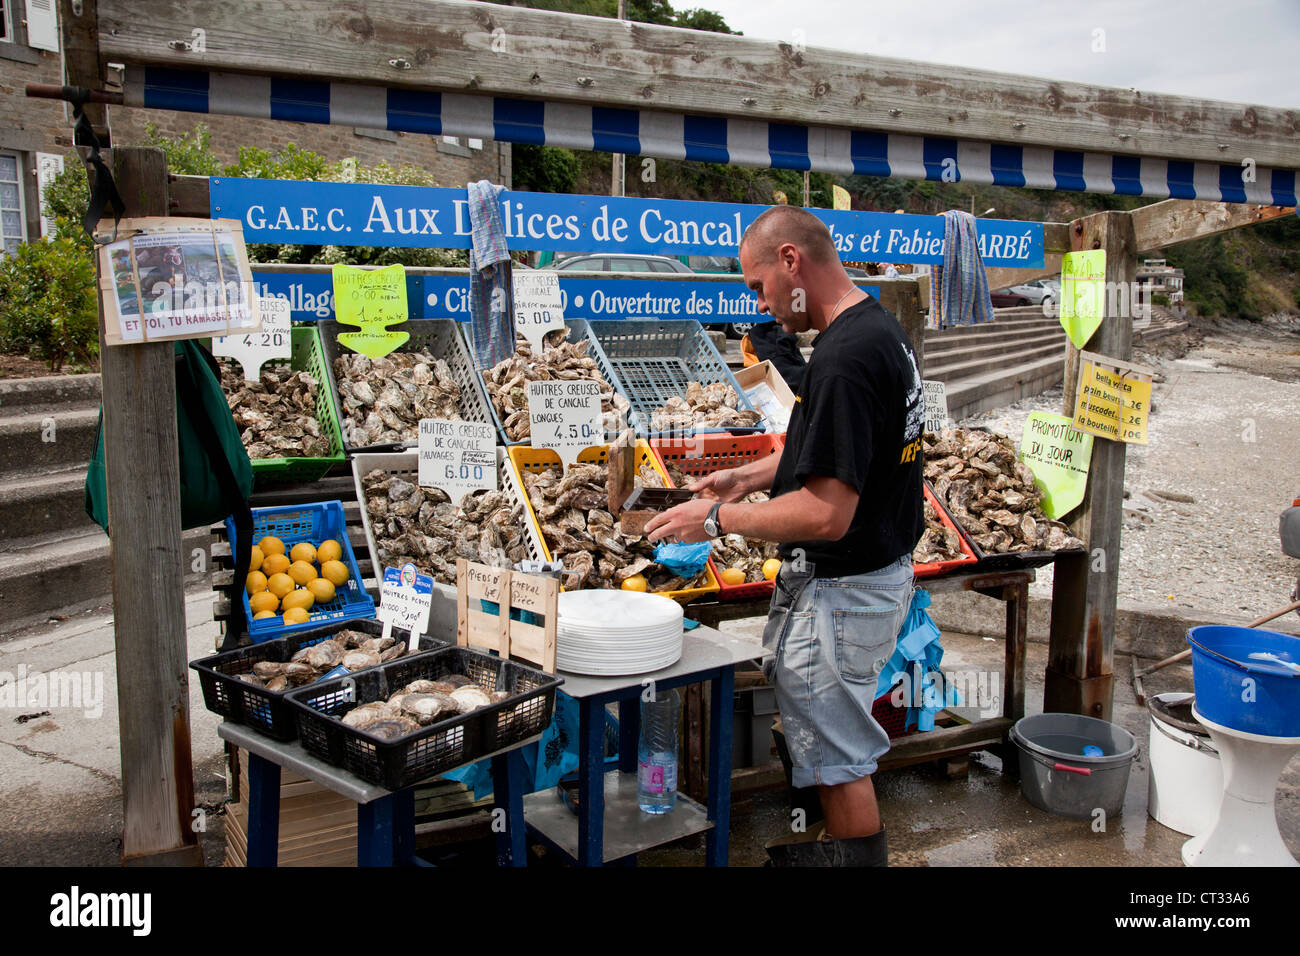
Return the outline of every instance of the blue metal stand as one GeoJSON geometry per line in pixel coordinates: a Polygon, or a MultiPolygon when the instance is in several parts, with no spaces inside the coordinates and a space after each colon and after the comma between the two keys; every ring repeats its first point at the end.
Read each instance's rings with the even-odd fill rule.
{"type": "Polygon", "coordinates": [[[278,857],[278,831],[281,769],[279,765],[250,752],[248,756],[248,794],[249,798],[247,863],[248,867],[276,867],[278,857]]]}

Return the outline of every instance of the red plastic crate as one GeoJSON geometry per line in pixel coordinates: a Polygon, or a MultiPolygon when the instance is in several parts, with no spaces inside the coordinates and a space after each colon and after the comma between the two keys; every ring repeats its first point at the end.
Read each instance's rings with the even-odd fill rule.
{"type": "Polygon", "coordinates": [[[922,564],[914,564],[913,569],[914,579],[937,576],[968,565],[973,565],[978,560],[964,535],[932,491],[927,481],[923,486],[923,494],[935,509],[942,524],[958,532],[962,554],[960,559],[922,564]]]}
{"type": "MultiPolygon", "coordinates": [[[[692,437],[679,439],[667,438],[649,440],[650,446],[663,465],[665,473],[670,462],[690,477],[702,477],[715,471],[737,467],[767,455],[779,454],[784,446],[784,434],[735,435],[725,434],[699,434],[692,437]]],[[[719,601],[746,600],[771,597],[774,582],[764,581],[735,585],[722,584],[719,570],[711,557],[710,564],[720,584],[719,601]]]]}

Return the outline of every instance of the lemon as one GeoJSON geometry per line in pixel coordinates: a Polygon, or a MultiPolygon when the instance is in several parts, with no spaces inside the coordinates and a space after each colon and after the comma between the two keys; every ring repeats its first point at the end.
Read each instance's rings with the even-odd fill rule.
{"type": "Polygon", "coordinates": [[[276,595],[269,591],[261,591],[250,596],[249,603],[252,610],[258,614],[262,612],[271,612],[273,615],[279,606],[279,599],[276,595]]]}
{"type": "Polygon", "coordinates": [[[266,557],[262,550],[254,544],[251,548],[251,555],[249,565],[250,569],[255,570],[261,567],[266,557]]]}
{"type": "Polygon", "coordinates": [[[329,561],[337,561],[341,559],[342,555],[342,548],[339,542],[333,539],[328,539],[321,542],[316,551],[316,560],[322,564],[329,561]]]}
{"type": "Polygon", "coordinates": [[[248,573],[246,577],[246,590],[248,594],[252,595],[267,589],[267,577],[260,571],[255,570],[248,573]]]}
{"type": "Polygon", "coordinates": [[[337,560],[330,560],[322,563],[320,570],[320,576],[332,583],[336,588],[345,585],[349,579],[348,566],[337,560]]]}
{"type": "Polygon", "coordinates": [[[263,610],[265,611],[260,611],[254,614],[253,619],[256,620],[276,617],[277,615],[274,610],[263,610]]]}
{"type": "Polygon", "coordinates": [[[621,586],[624,590],[643,592],[647,592],[647,580],[642,574],[635,574],[624,580],[621,586]]]}
{"type": "Polygon", "coordinates": [[[302,561],[310,564],[316,562],[316,548],[308,542],[303,541],[298,543],[293,546],[290,552],[290,557],[293,562],[297,562],[302,561]]]}
{"type": "Polygon", "coordinates": [[[310,616],[306,608],[294,607],[284,611],[283,617],[285,624],[289,625],[306,623],[310,616]]]}
{"type": "Polygon", "coordinates": [[[289,558],[282,554],[272,554],[265,558],[261,566],[261,571],[269,577],[275,574],[287,571],[291,563],[289,558]]]}
{"type": "Polygon", "coordinates": [[[295,589],[284,595],[280,603],[281,609],[286,611],[295,608],[301,608],[305,610],[313,606],[315,602],[313,594],[304,588],[295,589]]]}
{"type": "Polygon", "coordinates": [[[317,573],[315,567],[311,564],[305,561],[295,560],[289,568],[287,573],[297,585],[302,586],[306,584],[317,577],[317,573]]]}
{"type": "Polygon", "coordinates": [[[257,545],[265,556],[277,555],[283,555],[285,552],[285,546],[282,540],[277,537],[268,535],[261,539],[257,545]]]}
{"type": "Polygon", "coordinates": [[[720,573],[721,583],[731,586],[743,585],[746,581],[746,574],[742,569],[736,568],[726,568],[720,573]]]}
{"type": "Polygon", "coordinates": [[[278,599],[281,599],[294,589],[294,579],[287,574],[280,572],[272,575],[268,580],[268,591],[278,599]]]}
{"type": "Polygon", "coordinates": [[[779,572],[781,565],[781,561],[775,557],[765,560],[762,566],[763,575],[766,580],[774,580],[779,572]]]}
{"type": "Polygon", "coordinates": [[[324,578],[316,578],[306,583],[306,589],[311,592],[317,603],[325,604],[335,598],[336,590],[332,582],[324,578]]]}

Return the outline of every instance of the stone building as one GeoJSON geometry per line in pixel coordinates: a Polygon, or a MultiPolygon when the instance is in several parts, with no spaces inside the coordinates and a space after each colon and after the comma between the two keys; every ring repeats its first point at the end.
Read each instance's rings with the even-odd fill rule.
{"type": "MultiPolygon", "coordinates": [[[[58,29],[53,16],[57,5],[47,0],[0,0],[0,240],[5,251],[12,251],[19,242],[42,235],[40,184],[57,173],[73,154],[71,111],[63,102],[25,97],[26,83],[62,84],[58,29]]],[[[467,182],[486,179],[509,186],[511,182],[511,151],[509,143],[368,129],[116,107],[108,108],[112,141],[120,146],[144,142],[146,123],[152,123],[169,139],[188,133],[201,122],[211,129],[211,149],[222,163],[236,162],[240,145],[256,145],[273,152],[291,142],[334,161],[354,156],[362,166],[384,161],[393,166],[408,164],[427,170],[441,187],[463,187],[467,182]]]]}

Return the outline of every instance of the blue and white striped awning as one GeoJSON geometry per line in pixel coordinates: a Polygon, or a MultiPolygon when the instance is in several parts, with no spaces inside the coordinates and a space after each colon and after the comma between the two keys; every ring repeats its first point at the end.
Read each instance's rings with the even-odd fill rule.
{"type": "Polygon", "coordinates": [[[128,106],[382,129],[397,132],[461,136],[589,150],[760,167],[1099,193],[1288,206],[1296,206],[1297,170],[1255,168],[1252,177],[1241,166],[893,134],[872,131],[474,95],[431,92],[366,85],[154,67],[128,67],[124,102],[128,106]]]}

